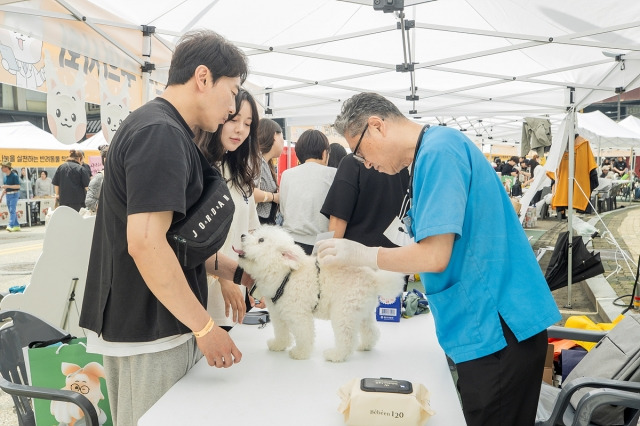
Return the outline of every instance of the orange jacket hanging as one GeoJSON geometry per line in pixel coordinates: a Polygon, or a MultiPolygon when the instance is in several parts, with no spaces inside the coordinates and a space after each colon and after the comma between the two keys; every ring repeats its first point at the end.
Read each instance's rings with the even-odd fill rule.
{"type": "MultiPolygon", "coordinates": [[[[587,208],[591,191],[590,184],[590,172],[597,167],[592,151],[590,147],[589,141],[578,135],[575,140],[574,153],[575,151],[575,159],[573,203],[573,208],[579,210],[584,210],[587,208]]],[[[568,161],[569,153],[565,152],[556,173],[557,179],[551,173],[550,177],[555,180],[555,189],[552,201],[552,208],[568,206],[568,161]]]]}

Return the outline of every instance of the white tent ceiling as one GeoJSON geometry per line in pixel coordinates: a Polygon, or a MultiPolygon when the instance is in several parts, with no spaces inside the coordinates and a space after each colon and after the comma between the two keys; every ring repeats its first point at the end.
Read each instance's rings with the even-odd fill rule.
{"type": "Polygon", "coordinates": [[[407,31],[408,51],[416,73],[396,72],[396,67],[404,62],[402,30],[395,28],[400,21],[396,15],[372,10],[372,0],[182,0],[139,0],[28,0],[0,6],[0,25],[26,32],[66,48],[124,68],[135,69],[146,60],[157,65],[151,77],[162,80],[170,57],[169,47],[184,30],[206,27],[219,32],[246,50],[250,63],[249,83],[259,101],[264,104],[266,91],[272,93],[270,105],[275,117],[286,117],[290,124],[330,123],[345,99],[360,91],[378,91],[394,101],[406,115],[469,130],[468,135],[499,140],[518,140],[523,116],[549,116],[555,127],[569,107],[568,86],[575,89],[573,98],[577,109],[615,94],[616,88],[627,90],[640,86],[640,43],[640,2],[629,0],[606,2],[591,0],[567,0],[555,3],[548,0],[465,0],[405,1],[405,19],[415,22],[415,27],[407,31]],[[150,57],[143,57],[142,24],[156,26],[150,57]],[[419,100],[409,102],[413,80],[419,100]]]}

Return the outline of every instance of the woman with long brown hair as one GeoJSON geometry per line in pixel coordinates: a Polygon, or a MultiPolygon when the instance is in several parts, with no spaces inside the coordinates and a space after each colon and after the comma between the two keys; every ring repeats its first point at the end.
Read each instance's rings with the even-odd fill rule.
{"type": "MultiPolygon", "coordinates": [[[[260,226],[257,214],[253,191],[254,182],[259,176],[259,164],[260,152],[257,138],[259,118],[257,106],[252,96],[245,89],[240,89],[236,98],[236,112],[228,117],[227,121],[213,133],[196,131],[196,143],[211,165],[219,169],[227,183],[235,208],[232,223],[225,242],[220,252],[233,259],[237,259],[237,255],[231,247],[240,245],[241,235],[260,226]]],[[[247,308],[245,301],[245,287],[228,280],[209,276],[209,294],[207,308],[216,324],[226,329],[242,321],[247,308]]]]}

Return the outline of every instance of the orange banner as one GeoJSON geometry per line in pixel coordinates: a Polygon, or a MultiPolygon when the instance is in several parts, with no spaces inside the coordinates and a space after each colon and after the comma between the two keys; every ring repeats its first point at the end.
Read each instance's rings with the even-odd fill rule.
{"type": "MultiPolygon", "coordinates": [[[[56,167],[65,162],[68,157],[68,151],[46,150],[14,149],[0,149],[0,161],[10,161],[13,168],[28,167],[56,167]]],[[[91,158],[91,156],[96,156],[100,159],[100,153],[96,150],[88,150],[84,152],[87,158],[91,158]]]]}

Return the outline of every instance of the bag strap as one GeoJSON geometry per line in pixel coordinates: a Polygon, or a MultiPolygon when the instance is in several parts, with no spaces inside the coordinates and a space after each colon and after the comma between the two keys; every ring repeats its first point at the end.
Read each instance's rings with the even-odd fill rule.
{"type": "Polygon", "coordinates": [[[60,338],[53,339],[45,341],[35,341],[28,344],[29,349],[30,348],[41,348],[49,346],[55,344],[59,343],[68,344],[72,339],[76,339],[76,337],[71,335],[72,334],[67,334],[67,335],[60,338]]]}

